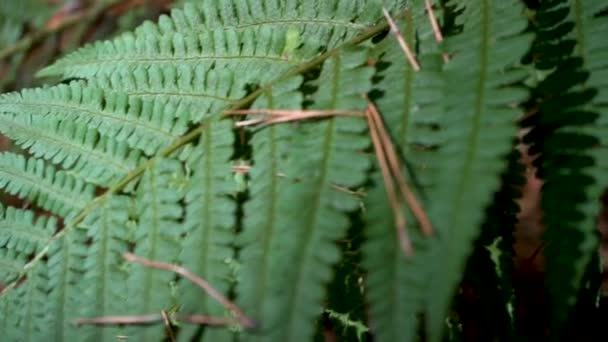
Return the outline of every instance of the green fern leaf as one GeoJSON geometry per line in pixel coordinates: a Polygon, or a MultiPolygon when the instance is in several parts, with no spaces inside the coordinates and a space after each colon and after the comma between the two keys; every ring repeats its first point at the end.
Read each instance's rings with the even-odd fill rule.
{"type": "Polygon", "coordinates": [[[0,204],[0,248],[12,249],[20,253],[29,254],[40,251],[50,240],[55,231],[57,222],[54,217],[47,218],[43,216],[35,219],[35,213],[28,210],[21,210],[10,207],[5,208],[0,204]]]}
{"type": "Polygon", "coordinates": [[[0,282],[4,283],[8,283],[16,278],[24,267],[26,263],[26,258],[25,254],[21,253],[14,249],[0,248],[0,282]]]}
{"type": "MultiPolygon", "coordinates": [[[[211,118],[205,123],[206,129],[202,133],[196,149],[186,162],[192,173],[187,189],[186,200],[185,236],[180,258],[184,267],[206,280],[220,292],[226,294],[231,284],[232,273],[228,263],[234,259],[235,217],[236,205],[228,196],[234,192],[234,183],[232,179],[232,165],[230,161],[233,151],[234,136],[231,121],[220,121],[211,118]]],[[[180,288],[180,298],[184,312],[222,317],[226,315],[224,308],[212,298],[202,293],[200,288],[187,281],[180,288]]],[[[204,338],[214,341],[222,341],[228,339],[230,335],[228,331],[220,329],[207,329],[204,333],[204,338]]],[[[180,337],[187,341],[197,331],[196,327],[189,326],[180,331],[180,337]]]]}
{"type": "MultiPolygon", "coordinates": [[[[345,212],[355,211],[360,206],[357,199],[332,187],[333,184],[348,188],[360,185],[365,179],[365,172],[369,165],[369,158],[360,152],[370,145],[366,134],[366,121],[360,118],[336,118],[293,128],[293,144],[290,148],[289,160],[284,171],[290,181],[279,188],[276,224],[267,246],[273,253],[266,269],[267,275],[259,275],[273,281],[268,282],[260,320],[262,326],[261,339],[267,341],[307,340],[312,337],[314,330],[314,321],[322,312],[321,302],[325,292],[324,287],[331,279],[331,266],[340,259],[339,249],[333,242],[345,235],[349,224],[345,212]]],[[[319,81],[320,87],[316,93],[316,102],[312,108],[328,110],[336,109],[365,110],[367,102],[360,96],[370,90],[373,69],[365,66],[368,55],[365,49],[350,49],[334,55],[325,63],[319,81]]]]}
{"type": "MultiPolygon", "coordinates": [[[[83,123],[98,130],[101,134],[112,138],[119,142],[125,142],[130,146],[141,150],[150,156],[161,148],[167,146],[187,130],[187,124],[190,117],[188,110],[182,104],[161,99],[146,102],[136,98],[130,98],[125,94],[103,90],[93,87],[85,86],[80,82],[73,82],[67,85],[64,84],[48,88],[27,89],[19,93],[5,94],[0,97],[0,112],[24,115],[28,114],[35,118],[42,116],[49,116],[61,121],[68,120],[83,123]]],[[[27,122],[27,117],[19,120],[27,122]]]]}
{"type": "MultiPolygon", "coordinates": [[[[97,43],[78,50],[39,72],[44,76],[55,75],[85,78],[98,87],[124,92],[137,98],[159,98],[183,101],[194,105],[193,121],[198,122],[207,115],[229,108],[233,102],[245,96],[247,89],[269,83],[301,63],[328,49],[335,47],[374,25],[381,16],[380,8],[374,1],[350,0],[311,0],[301,4],[291,1],[241,0],[234,2],[208,0],[195,4],[187,4],[183,10],[174,10],[170,16],[161,16],[158,24],[146,23],[131,33],[127,33],[111,41],[97,43]]],[[[396,1],[386,5],[393,7],[398,5],[396,1]]]]}
{"type": "Polygon", "coordinates": [[[45,304],[46,269],[43,264],[36,264],[30,271],[28,280],[14,289],[14,293],[11,297],[7,298],[8,302],[6,316],[8,329],[2,333],[7,334],[4,338],[9,341],[43,341],[46,337],[46,328],[44,322],[45,308],[45,304]]]}
{"type": "Polygon", "coordinates": [[[48,259],[46,263],[48,278],[46,286],[45,305],[44,309],[45,315],[45,337],[54,341],[73,341],[81,339],[81,329],[75,326],[74,321],[80,318],[79,314],[82,310],[82,304],[80,300],[84,289],[81,283],[85,268],[85,259],[88,249],[86,238],[86,231],[80,228],[74,228],[70,233],[63,236],[52,243],[49,248],[48,259]]]}
{"type": "MultiPolygon", "coordinates": [[[[84,263],[84,273],[80,284],[82,289],[80,300],[81,309],[79,312],[80,318],[90,318],[121,314],[128,311],[126,282],[128,274],[123,264],[122,254],[128,251],[128,239],[132,234],[129,222],[128,210],[132,206],[128,197],[115,196],[108,198],[104,198],[104,202],[92,212],[80,226],[87,230],[87,237],[92,242],[88,247],[84,263]]],[[[101,329],[89,326],[80,328],[80,339],[84,341],[114,341],[116,335],[121,334],[122,329],[113,327],[101,329]]]]}
{"type": "Polygon", "coordinates": [[[125,142],[119,142],[106,136],[102,136],[94,129],[89,128],[83,123],[64,120],[49,116],[40,116],[0,114],[0,131],[10,138],[17,144],[27,149],[36,157],[41,157],[61,166],[88,182],[107,187],[125,176],[136,167],[141,158],[141,153],[137,150],[131,150],[125,142]]]}
{"type": "MultiPolygon", "coordinates": [[[[247,314],[257,319],[261,319],[265,316],[263,309],[265,301],[271,300],[272,294],[268,293],[269,285],[275,281],[276,277],[272,270],[274,255],[270,245],[278,229],[278,221],[280,202],[278,194],[281,188],[286,186],[287,180],[282,175],[285,171],[287,158],[289,154],[289,142],[294,129],[285,125],[273,125],[255,132],[251,140],[254,160],[250,173],[250,200],[246,202],[244,210],[246,216],[243,230],[239,237],[241,267],[239,274],[239,281],[237,285],[238,303],[247,314]]],[[[275,85],[259,97],[252,107],[262,109],[298,109],[302,107],[303,95],[298,90],[303,80],[299,77],[295,77],[275,85]]],[[[241,340],[247,340],[248,336],[242,336],[241,340]]],[[[255,331],[252,336],[255,340],[255,331]]]]}
{"type": "MultiPolygon", "coordinates": [[[[152,260],[161,260],[165,262],[174,262],[177,258],[179,251],[179,236],[181,232],[177,222],[182,216],[182,209],[178,202],[182,196],[181,184],[178,180],[183,179],[180,163],[170,159],[156,161],[154,166],[145,173],[139,186],[136,200],[137,214],[139,220],[138,225],[134,233],[135,255],[152,260]]],[[[137,315],[157,313],[172,306],[170,283],[175,275],[169,272],[136,265],[130,267],[128,281],[128,295],[126,303],[127,311],[137,315]]],[[[133,329],[129,336],[138,340],[147,341],[154,340],[161,336],[164,330],[164,326],[158,325],[145,329],[133,329]]]]}
{"type": "Polygon", "coordinates": [[[29,201],[34,202],[42,208],[65,217],[75,214],[84,208],[87,202],[93,198],[93,187],[74,177],[62,171],[56,171],[52,166],[46,165],[42,159],[27,159],[20,155],[6,152],[0,154],[0,188],[4,188],[7,192],[29,201]]]}
{"type": "Polygon", "coordinates": [[[543,219],[548,228],[544,237],[548,241],[544,253],[547,258],[547,280],[552,309],[552,331],[559,336],[581,289],[584,276],[598,247],[598,240],[596,234],[597,218],[601,210],[599,199],[608,184],[608,155],[606,151],[608,144],[605,133],[608,115],[605,74],[608,69],[605,56],[608,45],[601,35],[608,33],[608,18],[599,15],[606,7],[606,2],[581,0],[542,3],[535,20],[538,41],[533,52],[538,58],[534,62],[537,69],[552,71],[533,88],[539,106],[537,115],[533,116],[527,123],[535,125],[526,138],[533,145],[532,152],[541,154],[536,162],[543,180],[543,219]]]}
{"type": "MultiPolygon", "coordinates": [[[[380,81],[375,86],[381,94],[376,103],[394,142],[398,147],[406,163],[403,168],[411,173],[408,181],[417,187],[422,199],[427,199],[431,191],[436,188],[440,162],[437,150],[443,142],[444,138],[438,129],[445,114],[445,105],[442,101],[445,87],[441,72],[442,62],[439,47],[436,43],[422,1],[413,6],[409,15],[398,23],[409,46],[419,46],[418,58],[423,70],[416,72],[410,67],[402,50],[392,35],[388,36],[376,50],[381,55],[379,63],[391,63],[386,69],[379,72],[380,81]]],[[[418,316],[424,311],[425,298],[433,294],[428,294],[429,264],[433,251],[427,238],[423,237],[412,215],[407,213],[408,231],[415,248],[415,255],[407,259],[400,246],[390,205],[387,198],[384,182],[378,171],[372,178],[373,184],[366,197],[366,241],[363,246],[364,257],[363,262],[367,272],[366,293],[370,308],[371,329],[377,341],[415,341],[418,336],[419,326],[418,316]]]]}
{"type": "Polygon", "coordinates": [[[132,98],[147,99],[161,98],[173,101],[188,103],[192,105],[192,120],[198,122],[206,115],[219,113],[235,104],[237,100],[243,98],[246,94],[245,83],[241,82],[249,77],[243,78],[243,71],[237,73],[231,69],[216,69],[202,64],[190,65],[178,63],[162,66],[153,65],[145,66],[138,66],[133,69],[121,70],[108,74],[96,75],[90,82],[99,88],[116,90],[126,93],[132,98]]]}
{"type": "Polygon", "coordinates": [[[283,55],[286,33],[290,25],[300,29],[301,53],[309,56],[318,53],[320,42],[331,48],[372,25],[380,15],[379,11],[370,11],[365,1],[339,0],[313,0],[300,4],[290,1],[280,2],[261,0],[244,0],[233,2],[210,0],[185,6],[184,10],[173,10],[171,17],[161,16],[158,24],[146,23],[136,29],[134,33],[126,33],[112,41],[100,42],[78,50],[40,72],[40,76],[61,75],[65,77],[87,77],[130,69],[141,63],[152,65],[202,64],[219,68],[229,67],[234,71],[247,70],[242,75],[249,80],[268,81],[285,71],[291,63],[283,55]],[[352,22],[359,17],[359,22],[352,22]]]}
{"type": "Polygon", "coordinates": [[[480,1],[468,1],[470,8],[463,32],[446,40],[447,48],[454,55],[445,67],[446,87],[446,113],[442,122],[443,140],[438,157],[443,161],[437,176],[438,188],[432,189],[430,214],[437,229],[438,243],[429,290],[433,295],[429,296],[427,320],[431,341],[441,340],[446,313],[470,252],[474,240],[478,235],[484,212],[479,209],[487,206],[494,193],[499,188],[500,174],[506,166],[506,157],[511,149],[512,140],[517,131],[516,121],[521,114],[514,106],[525,100],[527,92],[512,85],[526,75],[513,69],[530,47],[531,37],[521,34],[527,25],[520,2],[515,0],[503,1],[480,1]]]}

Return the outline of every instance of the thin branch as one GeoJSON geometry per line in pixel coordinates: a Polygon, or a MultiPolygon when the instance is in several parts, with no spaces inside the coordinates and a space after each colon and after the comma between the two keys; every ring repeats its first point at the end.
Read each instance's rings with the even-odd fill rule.
{"type": "Polygon", "coordinates": [[[235,123],[235,127],[241,128],[266,123],[268,122],[268,119],[263,118],[261,119],[255,119],[245,120],[239,121],[235,123]]]}
{"type": "Polygon", "coordinates": [[[406,201],[410,209],[418,221],[423,232],[428,236],[434,235],[434,231],[431,222],[422,205],[418,200],[407,184],[401,168],[401,165],[397,158],[397,154],[389,135],[384,125],[380,114],[374,104],[370,102],[368,107],[371,117],[379,131],[379,135],[382,140],[382,145],[386,150],[386,156],[388,157],[389,165],[394,177],[396,178],[401,194],[406,201]]]}
{"type": "Polygon", "coordinates": [[[226,115],[259,115],[282,116],[289,116],[305,114],[312,115],[324,115],[328,114],[337,115],[364,116],[364,113],[359,111],[345,110],[329,110],[331,111],[323,110],[305,110],[297,109],[293,110],[275,109],[240,109],[238,110],[232,110],[223,112],[226,115]]]}
{"type": "Polygon", "coordinates": [[[243,326],[248,328],[252,328],[256,325],[253,320],[248,317],[239,307],[225,297],[218,291],[214,288],[206,281],[191,272],[185,268],[177,265],[162,262],[154,261],[137,256],[131,253],[124,253],[123,258],[128,261],[138,263],[144,266],[157,269],[173,272],[191,281],[201,288],[210,296],[227,309],[233,312],[237,317],[243,326]]]}
{"type": "Polygon", "coordinates": [[[443,36],[440,29],[437,19],[435,15],[432,7],[431,0],[425,0],[425,4],[426,10],[428,14],[431,25],[433,29],[434,35],[437,42],[442,42],[443,40],[443,36]]]}
{"type": "Polygon", "coordinates": [[[398,27],[392,18],[387,10],[383,7],[383,12],[386,19],[390,27],[391,31],[395,36],[398,42],[405,54],[410,64],[415,71],[420,71],[420,66],[414,54],[403,37],[398,27]]]}
{"type": "MultiPolygon", "coordinates": [[[[78,319],[73,322],[76,326],[87,325],[142,325],[155,324],[164,320],[165,319],[162,314],[148,314],[150,315],[130,316],[108,316],[92,318],[78,319]]],[[[219,318],[201,315],[177,315],[172,318],[176,321],[194,324],[201,324],[215,326],[222,326],[234,323],[233,320],[226,318],[219,318]]]]}
{"type": "Polygon", "coordinates": [[[374,149],[386,187],[388,197],[395,219],[395,228],[396,228],[400,246],[405,255],[409,256],[413,255],[413,248],[406,229],[406,221],[399,201],[394,186],[393,180],[391,176],[385,154],[381,144],[381,140],[378,134],[378,130],[372,117],[371,111],[367,110],[367,119],[374,149]]]}
{"type": "Polygon", "coordinates": [[[251,166],[249,165],[236,165],[238,166],[233,166],[232,172],[237,173],[246,174],[250,172],[251,168],[251,166]]]}
{"type": "Polygon", "coordinates": [[[329,110],[325,111],[319,110],[281,110],[259,109],[253,110],[239,110],[226,112],[225,115],[245,115],[249,114],[258,115],[262,115],[266,114],[271,116],[269,118],[255,119],[240,121],[235,124],[236,127],[243,127],[261,124],[268,124],[266,125],[281,123],[328,117],[333,116],[346,116],[363,117],[365,114],[359,111],[341,110],[329,110]]]}
{"type": "Polygon", "coordinates": [[[173,331],[171,322],[165,310],[162,310],[161,313],[165,326],[166,331],[167,331],[170,342],[175,342],[175,337],[173,331]]]}
{"type": "Polygon", "coordinates": [[[365,192],[359,191],[354,191],[349,189],[345,187],[334,184],[331,184],[331,187],[336,190],[340,192],[344,192],[344,193],[358,197],[362,197],[366,195],[365,192]]]}

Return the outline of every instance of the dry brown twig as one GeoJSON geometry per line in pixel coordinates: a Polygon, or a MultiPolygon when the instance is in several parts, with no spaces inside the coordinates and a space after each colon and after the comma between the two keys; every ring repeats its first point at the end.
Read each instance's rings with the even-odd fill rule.
{"type": "MultiPolygon", "coordinates": [[[[153,324],[166,320],[162,314],[148,314],[150,315],[126,316],[107,316],[94,318],[78,319],[74,321],[74,324],[78,326],[85,325],[140,325],[153,324]]],[[[233,320],[226,318],[219,318],[201,315],[178,315],[173,317],[177,321],[194,324],[202,324],[214,326],[222,326],[234,323],[233,320]]]]}
{"type": "MultiPolygon", "coordinates": [[[[247,328],[251,328],[255,327],[255,323],[243,313],[241,309],[225,297],[215,289],[206,281],[181,266],[167,263],[154,261],[137,256],[131,253],[124,253],[123,258],[128,261],[138,263],[146,267],[173,272],[193,282],[213,298],[234,314],[241,325],[247,328]]],[[[169,333],[169,337],[171,341],[175,340],[171,327],[171,321],[168,314],[164,311],[159,314],[119,316],[108,316],[92,318],[78,319],[73,322],[77,325],[112,325],[123,324],[127,325],[146,324],[152,324],[160,322],[164,322],[169,333]]],[[[200,315],[176,315],[171,317],[176,320],[187,323],[221,326],[236,323],[233,319],[215,317],[200,315]]]]}
{"type": "Polygon", "coordinates": [[[168,339],[169,337],[170,342],[175,342],[175,337],[173,331],[171,322],[165,310],[161,310],[161,315],[163,319],[165,325],[165,329],[168,334],[168,339]]]}
{"type": "MultiPolygon", "coordinates": [[[[241,127],[259,124],[271,124],[334,116],[363,116],[367,119],[372,140],[386,187],[389,200],[395,219],[395,223],[399,238],[401,248],[406,255],[413,255],[413,248],[407,232],[405,216],[403,212],[403,199],[418,221],[424,234],[428,236],[433,234],[432,225],[423,207],[406,183],[396,151],[377,108],[370,102],[365,113],[346,110],[288,110],[266,109],[251,109],[237,110],[224,113],[226,115],[265,115],[265,118],[247,120],[238,122],[236,127],[241,127]],[[396,186],[400,190],[397,194],[396,186]]],[[[234,168],[235,172],[248,173],[250,168],[234,168]]],[[[343,191],[343,188],[335,186],[337,190],[343,191]]]]}
{"type": "Polygon", "coordinates": [[[388,165],[393,176],[396,180],[401,194],[407,203],[408,206],[418,221],[423,232],[428,236],[434,235],[434,231],[431,222],[421,204],[409,187],[406,182],[397,155],[396,151],[387,130],[386,130],[379,112],[374,104],[370,102],[368,106],[368,112],[374,122],[379,134],[381,141],[381,146],[384,147],[389,164],[388,165]]]}
{"type": "Polygon", "coordinates": [[[434,35],[437,42],[442,42],[443,40],[443,36],[440,29],[437,18],[436,17],[432,8],[431,0],[425,0],[425,5],[427,13],[429,17],[430,22],[433,29],[434,35]]]}
{"type": "Polygon", "coordinates": [[[414,54],[407,43],[403,37],[399,28],[392,18],[387,10],[383,7],[383,12],[386,19],[390,27],[391,31],[395,36],[398,42],[405,54],[410,64],[415,71],[419,71],[421,69],[419,64],[414,54]]]}
{"type": "Polygon", "coordinates": [[[399,243],[402,250],[407,256],[413,255],[413,247],[407,231],[405,215],[403,213],[402,207],[397,195],[386,157],[385,153],[382,147],[382,141],[379,135],[375,120],[372,117],[371,111],[367,110],[367,119],[374,149],[385,184],[387,193],[395,221],[395,226],[399,239],[399,243]]]}
{"type": "Polygon", "coordinates": [[[210,296],[235,315],[238,320],[244,327],[249,328],[255,327],[255,322],[251,319],[237,306],[209,284],[208,282],[197,276],[185,268],[177,265],[161,262],[149,260],[135,255],[131,253],[124,253],[123,258],[128,261],[138,263],[147,267],[173,272],[191,281],[201,288],[210,296]]]}
{"type": "MultiPolygon", "coordinates": [[[[438,43],[441,43],[444,39],[436,17],[432,7],[431,0],[425,0],[425,7],[434,33],[435,39],[438,43]]],[[[444,62],[448,63],[449,59],[449,54],[447,53],[443,53],[442,55],[444,62]]]]}
{"type": "Polygon", "coordinates": [[[245,120],[237,122],[235,126],[238,127],[243,127],[261,124],[274,124],[281,123],[336,116],[348,116],[363,117],[364,113],[359,111],[339,110],[287,110],[265,109],[246,109],[244,110],[237,110],[225,112],[224,115],[262,115],[266,116],[265,118],[245,120]]]}

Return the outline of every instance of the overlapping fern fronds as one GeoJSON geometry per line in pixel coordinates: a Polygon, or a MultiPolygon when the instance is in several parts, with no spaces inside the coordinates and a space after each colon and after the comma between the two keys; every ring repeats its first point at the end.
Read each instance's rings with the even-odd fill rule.
{"type": "MultiPolygon", "coordinates": [[[[64,77],[65,83],[0,96],[0,129],[24,151],[0,153],[0,188],[27,202],[31,208],[0,208],[0,326],[11,340],[41,341],[50,335],[57,340],[111,341],[119,336],[137,340],[162,340],[165,332],[179,340],[308,341],[318,335],[334,268],[343,257],[336,241],[349,241],[349,231],[363,231],[361,267],[355,281],[369,303],[369,331],[378,341],[442,339],[450,306],[477,237],[490,244],[503,234],[503,248],[509,249],[507,232],[489,226],[498,215],[512,226],[514,196],[502,175],[515,158],[512,149],[528,91],[520,85],[529,74],[519,63],[531,46],[533,36],[524,32],[528,24],[519,0],[408,1],[346,0],[201,0],[116,38],[81,48],[41,71],[40,75],[64,77]],[[387,151],[405,171],[404,179],[427,212],[436,233],[432,236],[419,233],[416,210],[404,206],[395,212],[386,193],[390,186],[374,165],[372,137],[379,133],[365,121],[367,108],[377,108],[397,152],[387,151]],[[213,288],[232,300],[257,323],[255,327],[240,325],[233,311],[169,272],[129,263],[122,256],[129,251],[142,258],[178,264],[209,282],[213,288]],[[163,313],[167,321],[151,326],[76,327],[73,323],[118,323],[126,316],[134,318],[163,313]],[[254,128],[237,128],[224,115],[239,111],[263,115],[254,128]],[[405,214],[414,255],[404,255],[394,213],[405,214]],[[222,326],[177,325],[178,317],[204,316],[222,326]],[[390,32],[382,11],[395,17],[402,33],[390,32]],[[407,59],[394,37],[401,35],[414,53],[407,59]],[[510,205],[507,214],[491,204],[492,197],[510,205]],[[438,28],[428,17],[435,10],[442,20],[438,28]],[[274,122],[278,114],[297,122],[274,122]],[[443,28],[446,40],[436,42],[443,28]],[[313,111],[326,116],[302,116],[313,111]]],[[[557,69],[533,91],[563,97],[538,97],[540,112],[565,113],[572,107],[560,106],[575,91],[577,121],[555,125],[542,146],[544,169],[553,167],[557,157],[569,156],[573,164],[548,175],[545,197],[552,195],[555,179],[593,184],[576,193],[582,203],[570,206],[586,214],[571,222],[587,222],[567,289],[574,288],[595,241],[589,235],[596,205],[590,201],[606,183],[602,172],[607,164],[601,113],[606,110],[604,44],[591,37],[573,51],[581,58],[558,59],[557,69]],[[574,76],[578,89],[571,88],[559,75],[574,76]],[[561,75],[563,65],[575,65],[575,71],[561,75]],[[591,128],[581,123],[599,123],[591,128]]],[[[560,7],[576,24],[579,40],[606,30],[602,6],[579,0],[573,8],[560,7]]],[[[490,253],[476,253],[482,265],[493,265],[490,253]]],[[[553,47],[537,44],[543,63],[553,47]]],[[[537,127],[556,124],[552,117],[542,115],[537,127]]],[[[543,28],[543,11],[554,13],[547,7],[537,15],[543,28]]],[[[540,28],[536,37],[554,36],[540,28]]],[[[560,239],[570,238],[567,233],[557,232],[560,239]]]]}

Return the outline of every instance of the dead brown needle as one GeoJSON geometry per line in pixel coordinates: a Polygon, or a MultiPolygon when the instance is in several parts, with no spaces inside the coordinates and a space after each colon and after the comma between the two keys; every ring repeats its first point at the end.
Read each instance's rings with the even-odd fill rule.
{"type": "MultiPolygon", "coordinates": [[[[92,318],[80,319],[74,321],[74,324],[78,326],[83,325],[138,325],[153,324],[165,320],[165,317],[161,314],[148,314],[150,315],[130,316],[108,316],[92,318]]],[[[226,318],[221,318],[199,315],[190,315],[186,316],[175,316],[176,321],[195,324],[201,324],[217,326],[222,326],[234,323],[234,321],[226,318]]]]}
{"type": "Polygon", "coordinates": [[[149,260],[135,255],[131,253],[124,253],[123,258],[128,261],[138,263],[144,266],[158,269],[173,272],[191,281],[201,288],[210,296],[227,309],[233,312],[242,325],[248,328],[253,328],[255,324],[241,309],[221,294],[206,281],[184,268],[177,265],[149,260]]]}
{"type": "Polygon", "coordinates": [[[379,138],[377,129],[370,110],[368,108],[367,115],[367,120],[375,152],[386,187],[387,194],[395,220],[395,226],[399,240],[400,246],[405,255],[409,256],[413,255],[413,247],[408,235],[406,228],[406,222],[404,214],[396,193],[384,151],[381,145],[381,139],[379,138]]]}
{"type": "Polygon", "coordinates": [[[431,0],[425,0],[425,4],[426,10],[428,14],[431,25],[433,29],[434,35],[437,42],[442,42],[443,40],[443,36],[440,29],[437,19],[432,8],[431,0]]]}
{"type": "Polygon", "coordinates": [[[168,334],[169,339],[171,342],[175,342],[175,337],[173,331],[172,326],[167,313],[165,312],[167,311],[162,310],[161,313],[165,326],[165,328],[168,334]]]}
{"type": "Polygon", "coordinates": [[[242,127],[263,124],[273,124],[296,121],[335,116],[364,116],[364,113],[358,111],[340,110],[287,110],[265,109],[248,109],[244,110],[238,110],[226,112],[225,115],[264,115],[268,117],[264,118],[259,118],[240,121],[236,123],[236,127],[242,127]]]}
{"type": "Polygon", "coordinates": [[[401,194],[407,203],[407,204],[419,223],[422,230],[425,235],[432,236],[434,231],[431,222],[422,205],[418,200],[407,184],[404,177],[399,160],[398,161],[396,150],[384,125],[382,118],[375,105],[370,102],[368,106],[368,111],[378,130],[379,136],[381,140],[381,144],[384,148],[388,159],[390,169],[397,182],[401,194]]]}
{"type": "Polygon", "coordinates": [[[399,44],[405,53],[408,60],[410,64],[415,71],[420,71],[420,66],[414,54],[403,37],[398,27],[392,18],[387,10],[383,7],[383,12],[386,19],[390,27],[391,31],[395,36],[399,44]]]}

